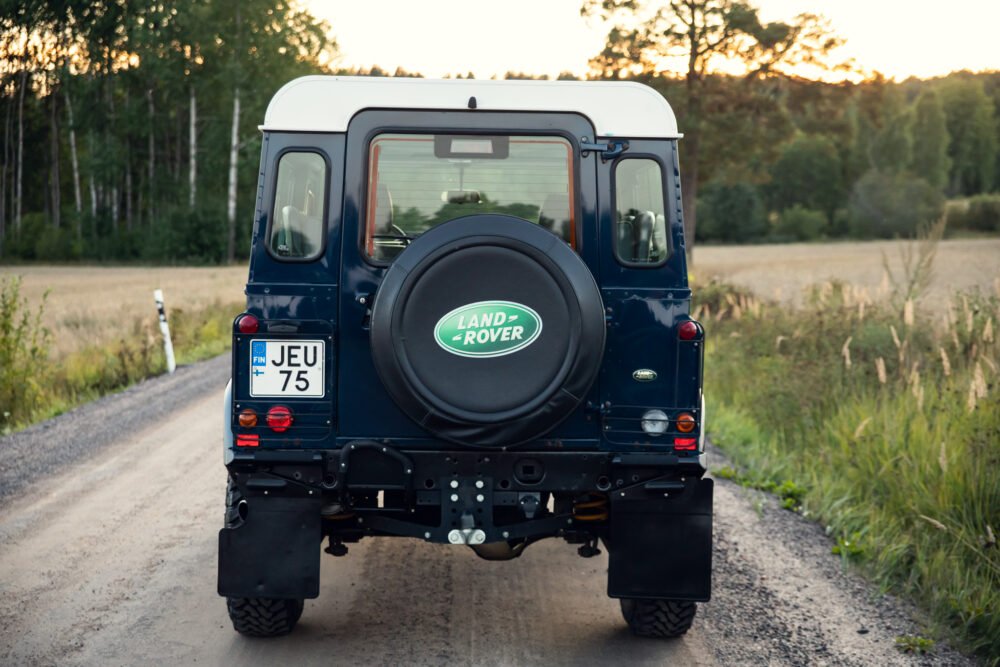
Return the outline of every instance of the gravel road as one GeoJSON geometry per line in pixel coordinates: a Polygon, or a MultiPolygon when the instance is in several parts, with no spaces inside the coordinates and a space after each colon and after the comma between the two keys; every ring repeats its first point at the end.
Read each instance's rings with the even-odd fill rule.
{"type": "Polygon", "coordinates": [[[600,664],[813,665],[973,664],[940,644],[930,656],[912,657],[894,647],[895,636],[922,632],[909,607],[878,593],[852,573],[844,573],[820,527],[778,507],[772,499],[722,480],[717,481],[714,600],[701,606],[691,633],[674,641],[639,640],[627,634],[615,602],[604,595],[606,556],[582,560],[571,546],[551,539],[533,546],[518,560],[500,563],[482,562],[466,549],[399,539],[368,540],[352,547],[346,558],[324,557],[320,598],[307,602],[302,620],[292,636],[271,640],[249,640],[234,633],[215,590],[216,543],[224,499],[220,407],[229,364],[224,357],[146,382],[0,442],[0,665],[372,664],[377,665],[596,665],[600,664]]]}

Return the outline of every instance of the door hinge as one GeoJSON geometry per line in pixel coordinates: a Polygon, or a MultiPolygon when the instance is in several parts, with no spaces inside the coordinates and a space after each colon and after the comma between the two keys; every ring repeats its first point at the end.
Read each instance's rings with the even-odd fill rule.
{"type": "Polygon", "coordinates": [[[582,137],[580,143],[581,153],[582,157],[587,157],[590,151],[595,151],[600,153],[602,161],[606,161],[618,157],[629,148],[628,142],[623,140],[611,140],[607,142],[599,143],[590,141],[589,137],[582,137]]]}

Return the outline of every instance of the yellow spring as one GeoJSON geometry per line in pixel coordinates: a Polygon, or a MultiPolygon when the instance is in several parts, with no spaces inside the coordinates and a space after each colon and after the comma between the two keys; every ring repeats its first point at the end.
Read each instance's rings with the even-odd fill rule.
{"type": "Polygon", "coordinates": [[[595,493],[589,493],[586,500],[575,502],[573,508],[573,515],[576,520],[585,521],[603,521],[607,519],[609,515],[608,508],[608,499],[606,495],[595,493]]]}

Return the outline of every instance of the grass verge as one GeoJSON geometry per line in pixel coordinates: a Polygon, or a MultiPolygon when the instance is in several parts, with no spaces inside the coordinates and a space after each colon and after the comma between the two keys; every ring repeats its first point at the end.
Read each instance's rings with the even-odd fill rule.
{"type": "MultiPolygon", "coordinates": [[[[950,301],[927,304],[923,317],[911,297],[876,303],[844,284],[827,284],[814,290],[801,309],[761,302],[748,293],[717,285],[704,286],[696,313],[709,331],[705,384],[710,403],[709,428],[714,440],[739,468],[722,472],[745,484],[779,493],[789,509],[798,509],[822,522],[836,542],[834,552],[864,568],[883,588],[912,597],[929,611],[936,634],[949,636],[995,665],[1000,661],[1000,554],[997,544],[1000,513],[1000,405],[996,328],[1000,317],[1000,298],[975,294],[958,295],[950,301]]],[[[930,650],[930,645],[909,643],[906,650],[930,650]]]]}
{"type": "MultiPolygon", "coordinates": [[[[166,372],[166,364],[156,316],[139,318],[122,326],[117,340],[101,345],[88,345],[56,359],[48,353],[52,343],[52,333],[42,325],[45,300],[34,310],[29,309],[26,300],[20,296],[20,280],[14,278],[0,280],[0,434],[6,434],[61,413],[90,400],[123,389],[136,382],[166,372]]],[[[177,364],[188,364],[223,353],[230,348],[232,319],[245,308],[242,302],[225,303],[217,301],[192,310],[174,309],[168,312],[177,364]]],[[[87,335],[84,330],[73,335],[87,335]]]]}

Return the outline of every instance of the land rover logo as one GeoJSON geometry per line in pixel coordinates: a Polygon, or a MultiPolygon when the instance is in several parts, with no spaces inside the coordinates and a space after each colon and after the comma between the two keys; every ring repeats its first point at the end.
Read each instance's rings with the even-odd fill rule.
{"type": "Polygon", "coordinates": [[[437,322],[433,334],[438,345],[449,352],[460,356],[486,358],[502,356],[513,353],[530,345],[537,339],[542,330],[542,321],[536,311],[524,305],[507,301],[482,301],[465,305],[450,311],[437,322]]]}

